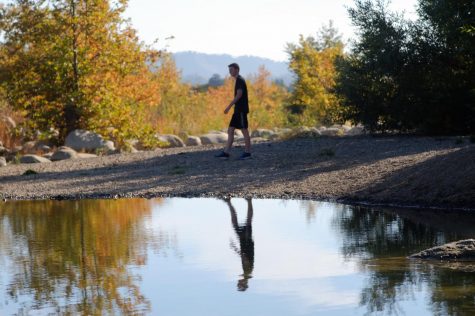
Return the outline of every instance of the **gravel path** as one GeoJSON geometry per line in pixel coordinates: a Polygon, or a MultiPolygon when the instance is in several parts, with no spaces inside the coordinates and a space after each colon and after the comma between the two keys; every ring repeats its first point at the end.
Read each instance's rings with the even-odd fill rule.
{"type": "Polygon", "coordinates": [[[363,136],[351,137],[304,139],[256,143],[253,147],[253,160],[237,161],[241,148],[234,148],[230,160],[220,160],[213,157],[220,146],[176,148],[130,154],[119,154],[94,158],[25,165],[10,165],[0,169],[0,196],[4,199],[64,199],[179,196],[250,196],[262,198],[294,198],[338,201],[353,204],[364,204],[475,209],[475,145],[467,141],[458,145],[455,138],[401,137],[382,137],[363,136]],[[39,173],[32,175],[22,175],[29,168],[39,173]]]}

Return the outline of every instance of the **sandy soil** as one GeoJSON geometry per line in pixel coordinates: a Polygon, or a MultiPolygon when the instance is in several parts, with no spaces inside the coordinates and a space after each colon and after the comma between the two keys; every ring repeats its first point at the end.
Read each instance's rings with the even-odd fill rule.
{"type": "Polygon", "coordinates": [[[233,148],[231,160],[221,160],[213,157],[221,146],[212,146],[177,148],[130,154],[119,154],[94,158],[25,165],[10,165],[0,169],[0,197],[4,199],[64,199],[177,196],[250,196],[262,198],[280,198],[330,200],[353,204],[363,204],[475,209],[475,145],[466,140],[461,145],[453,138],[359,136],[355,137],[294,139],[283,141],[254,143],[252,160],[241,161],[237,159],[243,148],[233,148]],[[32,175],[22,175],[29,168],[39,173],[32,175]]]}

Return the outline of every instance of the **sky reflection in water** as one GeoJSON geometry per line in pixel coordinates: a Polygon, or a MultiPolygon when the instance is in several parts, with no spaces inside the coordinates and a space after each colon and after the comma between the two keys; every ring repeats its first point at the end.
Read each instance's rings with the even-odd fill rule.
{"type": "Polygon", "coordinates": [[[468,315],[474,313],[475,281],[474,273],[405,260],[407,255],[430,246],[473,236],[474,220],[470,214],[411,210],[398,212],[375,210],[312,201],[187,199],[165,199],[11,202],[0,205],[0,315],[50,313],[184,315],[361,315],[374,312],[386,314],[443,314],[468,315]]]}

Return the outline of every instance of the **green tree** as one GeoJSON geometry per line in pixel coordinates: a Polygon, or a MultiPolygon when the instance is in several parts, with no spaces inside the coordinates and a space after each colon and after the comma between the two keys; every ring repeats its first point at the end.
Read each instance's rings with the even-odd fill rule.
{"type": "Polygon", "coordinates": [[[474,1],[464,0],[431,1],[420,0],[418,9],[419,17],[416,21],[405,20],[403,16],[392,13],[387,9],[388,1],[380,0],[355,0],[355,7],[349,10],[350,16],[359,36],[353,45],[352,51],[345,57],[337,60],[338,77],[337,90],[343,100],[349,119],[362,123],[369,129],[382,131],[395,130],[405,132],[418,132],[434,134],[450,134],[473,133],[475,129],[475,67],[473,61],[475,57],[475,38],[466,27],[474,24],[474,1]]]}
{"type": "Polygon", "coordinates": [[[208,82],[208,86],[215,87],[222,86],[224,83],[224,79],[218,74],[213,74],[211,78],[210,78],[208,82]]]}
{"type": "Polygon", "coordinates": [[[44,131],[53,128],[60,129],[60,141],[72,130],[82,128],[105,132],[110,127],[115,129],[115,136],[120,139],[127,137],[137,136],[145,131],[144,108],[159,101],[158,90],[146,63],[158,58],[159,53],[147,49],[138,39],[135,32],[122,15],[127,5],[127,0],[119,0],[112,5],[108,0],[15,0],[0,10],[0,24],[3,36],[0,48],[0,82],[7,92],[7,100],[16,109],[22,111],[30,128],[44,131]]]}
{"type": "Polygon", "coordinates": [[[293,85],[293,91],[290,101],[290,119],[293,123],[298,124],[313,125],[321,123],[327,124],[338,120],[338,114],[340,110],[340,101],[338,97],[334,92],[336,73],[334,65],[335,59],[343,54],[343,44],[340,36],[330,20],[329,26],[323,26],[317,34],[317,37],[306,37],[300,36],[299,43],[295,44],[292,43],[287,45],[287,51],[290,57],[289,69],[295,74],[296,81],[293,85]]]}

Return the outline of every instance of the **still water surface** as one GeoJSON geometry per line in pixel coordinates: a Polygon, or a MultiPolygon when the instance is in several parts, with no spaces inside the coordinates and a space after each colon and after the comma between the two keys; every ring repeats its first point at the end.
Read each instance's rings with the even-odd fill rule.
{"type": "Polygon", "coordinates": [[[194,315],[343,315],[386,314],[426,315],[475,315],[475,273],[433,263],[420,263],[407,260],[405,256],[428,247],[460,239],[474,237],[475,221],[472,214],[436,211],[398,211],[371,209],[310,201],[187,199],[158,199],[10,202],[0,204],[0,315],[99,314],[194,315]]]}

